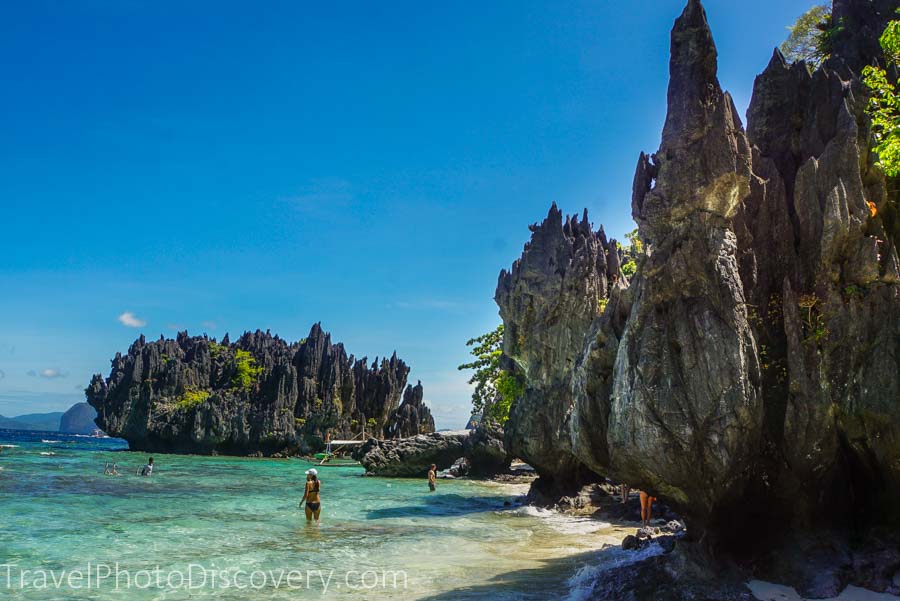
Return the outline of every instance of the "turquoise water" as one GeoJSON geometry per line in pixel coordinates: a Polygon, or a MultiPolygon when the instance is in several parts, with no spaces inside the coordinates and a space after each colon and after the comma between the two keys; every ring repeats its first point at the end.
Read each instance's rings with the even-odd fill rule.
{"type": "Polygon", "coordinates": [[[597,563],[596,549],[617,542],[619,534],[608,525],[517,505],[522,488],[465,481],[439,481],[437,493],[428,493],[425,481],[361,477],[361,468],[321,468],[323,517],[320,525],[308,525],[298,505],[308,464],[303,461],[169,455],[156,455],[156,474],[148,479],[134,475],[148,455],[128,452],[123,441],[0,430],[0,445],[11,445],[0,454],[0,513],[5,523],[0,535],[0,567],[0,590],[0,597],[19,599],[242,599],[252,596],[277,599],[548,599],[578,593],[570,578],[581,567],[597,563]],[[104,463],[118,462],[121,477],[103,476],[104,463]]]}

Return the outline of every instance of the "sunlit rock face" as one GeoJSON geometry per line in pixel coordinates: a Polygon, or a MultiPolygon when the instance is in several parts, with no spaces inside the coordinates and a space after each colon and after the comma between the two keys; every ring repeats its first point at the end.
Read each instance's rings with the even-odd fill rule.
{"type": "Polygon", "coordinates": [[[592,323],[602,312],[611,290],[625,285],[616,240],[607,240],[602,228],[593,232],[586,210],[580,220],[577,215],[564,218],[554,203],[543,223],[531,226],[532,238],[509,272],[504,270],[500,275],[495,297],[504,323],[503,356],[505,368],[524,380],[525,393],[514,405],[505,432],[510,453],[532,464],[541,475],[544,484],[560,489],[576,488],[591,473],[573,456],[568,423],[573,404],[571,385],[573,370],[584,348],[587,333],[592,323]]]}
{"type": "MultiPolygon", "coordinates": [[[[581,285],[562,286],[571,269],[543,260],[548,267],[529,270],[530,278],[502,273],[497,298],[504,321],[517,335],[505,341],[504,351],[525,376],[531,392],[515,407],[507,431],[514,451],[548,473],[562,465],[583,467],[660,495],[686,515],[693,532],[712,548],[735,549],[762,535],[900,522],[900,299],[897,249],[897,182],[886,182],[869,150],[871,132],[864,89],[858,78],[862,65],[880,58],[876,37],[900,3],[836,0],[835,15],[865,27],[835,37],[834,54],[815,72],[804,64],[787,64],[778,51],[755,83],[746,134],[730,97],[717,82],[716,50],[701,2],[690,0],[673,28],[667,118],[658,152],[639,156],[631,205],[646,251],[628,288],[610,287],[604,311],[589,312],[598,274],[580,271],[581,285]]],[[[560,236],[540,236],[540,257],[566,256],[571,242],[560,236]]],[[[520,262],[537,263],[527,248],[520,262]]]]}
{"type": "Polygon", "coordinates": [[[738,246],[731,219],[750,192],[750,147],[730,96],[721,89],[716,74],[716,49],[701,4],[691,0],[672,32],[668,112],[660,148],[652,157],[640,156],[633,199],[633,215],[649,251],[632,286],[633,302],[615,360],[607,436],[610,470],[626,482],[640,483],[679,503],[689,514],[706,521],[723,498],[742,494],[742,476],[758,451],[763,415],[757,345],[748,318],[746,297],[738,267],[738,246]]]}

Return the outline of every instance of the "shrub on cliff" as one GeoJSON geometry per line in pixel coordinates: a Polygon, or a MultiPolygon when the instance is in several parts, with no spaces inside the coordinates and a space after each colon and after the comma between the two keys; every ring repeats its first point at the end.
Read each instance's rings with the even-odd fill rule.
{"type": "Polygon", "coordinates": [[[191,409],[205,402],[211,395],[210,391],[200,390],[187,390],[177,402],[178,409],[191,409]]]}
{"type": "MultiPolygon", "coordinates": [[[[884,68],[870,65],[863,68],[863,80],[871,94],[868,112],[872,120],[872,126],[875,144],[873,149],[878,156],[880,164],[886,175],[893,177],[900,176],[900,102],[895,85],[884,68]]],[[[879,40],[887,65],[900,65],[900,20],[892,20],[887,26],[879,40]]]]}
{"type": "Polygon", "coordinates": [[[476,359],[471,362],[458,366],[459,370],[473,369],[474,373],[468,383],[476,386],[471,398],[475,414],[486,415],[493,418],[502,424],[508,420],[511,406],[515,399],[524,394],[524,385],[518,377],[500,368],[501,348],[504,328],[502,324],[492,331],[467,341],[466,345],[472,348],[470,352],[476,359]]]}
{"type": "Polygon", "coordinates": [[[250,352],[242,349],[235,350],[234,365],[235,373],[231,380],[236,389],[249,390],[257,380],[264,368],[258,366],[255,359],[250,352]]]}

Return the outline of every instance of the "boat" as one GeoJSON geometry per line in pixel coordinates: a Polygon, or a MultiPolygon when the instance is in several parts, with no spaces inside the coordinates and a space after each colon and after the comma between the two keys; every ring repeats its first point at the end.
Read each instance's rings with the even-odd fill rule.
{"type": "Polygon", "coordinates": [[[328,466],[333,467],[354,467],[361,464],[347,455],[348,447],[364,444],[362,440],[336,440],[334,441],[328,441],[324,452],[315,453],[310,460],[320,466],[324,467],[328,466]]]}

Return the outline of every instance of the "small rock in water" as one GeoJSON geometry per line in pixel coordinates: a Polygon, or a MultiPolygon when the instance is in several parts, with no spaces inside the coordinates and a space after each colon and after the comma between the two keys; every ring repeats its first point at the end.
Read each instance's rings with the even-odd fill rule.
{"type": "Polygon", "coordinates": [[[664,535],[653,540],[658,543],[663,550],[664,553],[670,553],[674,550],[676,543],[676,538],[672,535],[664,535]]]}
{"type": "Polygon", "coordinates": [[[632,535],[628,535],[623,539],[622,544],[622,550],[637,550],[641,548],[642,544],[640,540],[636,536],[632,535]]]}

